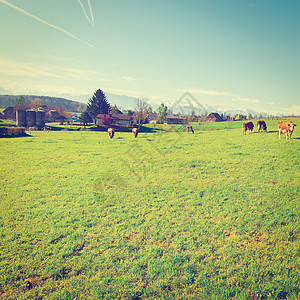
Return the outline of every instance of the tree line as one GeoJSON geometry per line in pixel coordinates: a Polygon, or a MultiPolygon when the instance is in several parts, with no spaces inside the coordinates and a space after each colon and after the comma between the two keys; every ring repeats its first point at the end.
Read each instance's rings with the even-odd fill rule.
{"type": "MultiPolygon", "coordinates": [[[[87,109],[81,114],[80,121],[85,125],[92,122],[96,123],[96,119],[97,115],[101,114],[105,115],[114,114],[123,114],[116,106],[111,106],[107,99],[105,93],[100,89],[95,91],[93,96],[88,100],[87,109]]],[[[130,116],[134,116],[136,125],[140,125],[148,123],[150,121],[151,115],[155,113],[150,105],[144,101],[138,98],[134,110],[128,110],[127,112],[130,116]]],[[[168,108],[162,103],[157,110],[157,121],[161,123],[166,122],[168,112],[168,108]]],[[[111,117],[107,116],[102,118],[101,117],[102,122],[107,125],[110,125],[112,122],[111,117]]]]}

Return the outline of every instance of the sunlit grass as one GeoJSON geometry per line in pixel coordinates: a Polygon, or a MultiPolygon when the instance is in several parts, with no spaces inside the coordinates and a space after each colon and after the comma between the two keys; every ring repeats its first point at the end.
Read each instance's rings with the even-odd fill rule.
{"type": "Polygon", "coordinates": [[[79,131],[32,132],[30,137],[0,139],[1,149],[1,194],[0,221],[1,227],[0,298],[7,299],[119,299],[163,298],[168,299],[297,299],[299,295],[299,248],[299,131],[297,127],[290,141],[279,140],[275,132],[242,136],[241,127],[231,130],[195,131],[195,135],[182,131],[175,132],[162,127],[156,132],[140,133],[136,140],[131,133],[117,133],[111,141],[105,132],[79,131]]]}

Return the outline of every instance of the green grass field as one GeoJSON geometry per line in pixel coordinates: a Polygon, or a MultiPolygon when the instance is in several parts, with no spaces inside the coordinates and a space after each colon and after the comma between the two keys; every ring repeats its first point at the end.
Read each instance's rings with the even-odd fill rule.
{"type": "Polygon", "coordinates": [[[242,135],[241,123],[235,122],[232,130],[196,130],[194,135],[172,130],[171,126],[160,126],[157,131],[141,133],[135,140],[129,132],[117,133],[111,141],[105,132],[73,131],[31,132],[31,136],[15,138],[1,138],[0,221],[0,299],[300,299],[300,240],[299,165],[300,121],[296,128],[291,140],[279,140],[276,131],[276,121],[268,121],[268,134],[242,135]]]}

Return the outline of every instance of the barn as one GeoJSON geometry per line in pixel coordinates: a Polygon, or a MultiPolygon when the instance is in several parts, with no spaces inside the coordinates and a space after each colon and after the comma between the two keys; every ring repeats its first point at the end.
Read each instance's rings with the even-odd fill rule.
{"type": "Polygon", "coordinates": [[[133,120],[131,116],[127,114],[98,114],[96,118],[97,120],[97,125],[103,125],[101,118],[105,117],[109,117],[111,118],[114,125],[123,126],[132,126],[133,120]]]}
{"type": "Polygon", "coordinates": [[[3,111],[3,113],[5,118],[8,119],[16,120],[16,108],[12,106],[8,107],[3,111]]]}
{"type": "Polygon", "coordinates": [[[169,115],[165,118],[167,118],[167,123],[170,124],[187,124],[187,118],[177,116],[173,115],[169,115]]]}
{"type": "Polygon", "coordinates": [[[223,121],[223,118],[217,113],[210,113],[207,117],[207,121],[214,122],[219,122],[223,121]]]}

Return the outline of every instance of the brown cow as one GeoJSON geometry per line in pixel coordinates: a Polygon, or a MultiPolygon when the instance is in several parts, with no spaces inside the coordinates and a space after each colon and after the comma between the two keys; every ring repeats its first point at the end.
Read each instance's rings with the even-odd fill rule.
{"type": "Polygon", "coordinates": [[[278,124],[278,129],[279,139],[281,139],[281,133],[286,133],[286,139],[290,139],[294,129],[294,127],[297,125],[292,122],[293,121],[287,120],[289,121],[279,121],[278,124]]]}
{"type": "Polygon", "coordinates": [[[114,132],[115,133],[113,128],[108,128],[108,135],[111,140],[114,136],[114,132]]]}
{"type": "Polygon", "coordinates": [[[265,122],[266,121],[258,121],[257,124],[257,130],[259,134],[261,131],[267,132],[267,126],[265,122]]]}
{"type": "Polygon", "coordinates": [[[194,131],[192,126],[187,126],[186,129],[187,132],[192,132],[194,135],[194,131]]]}
{"type": "Polygon", "coordinates": [[[138,128],[133,128],[132,131],[134,137],[136,138],[138,136],[138,132],[139,132],[138,128]]]}
{"type": "Polygon", "coordinates": [[[254,126],[252,122],[245,122],[245,124],[244,122],[242,126],[243,130],[243,135],[246,134],[246,131],[249,130],[249,133],[252,133],[254,126]]]}

